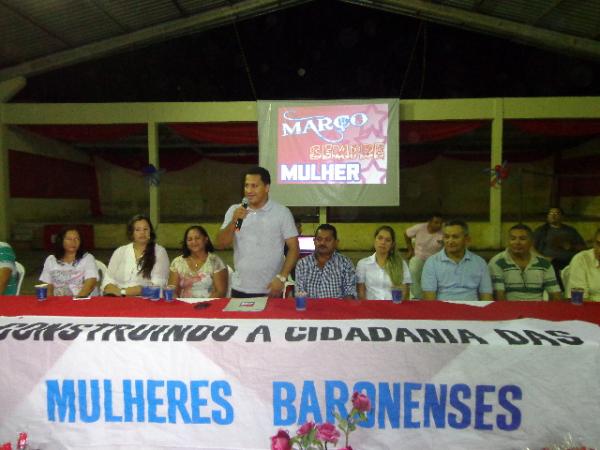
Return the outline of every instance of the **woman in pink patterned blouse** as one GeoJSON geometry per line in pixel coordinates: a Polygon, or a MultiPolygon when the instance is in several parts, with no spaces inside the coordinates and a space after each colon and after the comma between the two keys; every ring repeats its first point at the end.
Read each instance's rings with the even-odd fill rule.
{"type": "Polygon", "coordinates": [[[220,258],[214,254],[214,247],[206,231],[202,226],[195,225],[190,227],[185,231],[182,246],[183,255],[179,256],[173,260],[170,266],[170,275],[168,284],[176,287],[176,296],[186,298],[213,298],[224,297],[227,291],[228,279],[228,271],[226,266],[220,258]]]}

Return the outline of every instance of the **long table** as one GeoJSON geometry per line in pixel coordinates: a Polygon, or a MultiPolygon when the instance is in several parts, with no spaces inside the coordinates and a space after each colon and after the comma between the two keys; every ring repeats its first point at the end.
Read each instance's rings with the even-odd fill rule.
{"type": "Polygon", "coordinates": [[[347,415],[353,391],[367,393],[374,407],[349,440],[354,449],[442,448],[483,449],[539,448],[560,444],[570,437],[577,443],[599,447],[600,387],[600,304],[592,303],[577,306],[564,302],[489,302],[460,303],[412,301],[396,305],[388,301],[308,300],[307,311],[297,312],[292,299],[273,299],[259,312],[223,311],[229,299],[212,300],[204,310],[183,302],[156,302],[135,298],[100,297],[82,301],[56,296],[40,303],[32,296],[0,297],[0,443],[15,439],[19,431],[28,431],[33,443],[47,449],[268,449],[271,437],[281,428],[293,434],[300,423],[334,421],[334,411],[347,415]]]}

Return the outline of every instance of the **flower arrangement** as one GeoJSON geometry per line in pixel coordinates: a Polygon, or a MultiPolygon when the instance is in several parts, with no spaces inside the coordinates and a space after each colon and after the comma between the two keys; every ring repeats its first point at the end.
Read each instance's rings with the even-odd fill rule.
{"type": "Polygon", "coordinates": [[[369,399],[365,394],[354,392],[352,398],[352,409],[348,415],[344,418],[338,412],[334,412],[334,416],[338,423],[337,425],[327,422],[320,424],[315,424],[313,421],[304,423],[297,431],[296,436],[291,437],[288,431],[280,429],[277,434],[271,437],[271,450],[327,450],[329,444],[337,445],[343,433],[344,435],[344,447],[336,449],[339,450],[353,450],[349,443],[349,437],[350,433],[356,430],[357,424],[367,419],[366,415],[371,409],[371,404],[369,399]]]}

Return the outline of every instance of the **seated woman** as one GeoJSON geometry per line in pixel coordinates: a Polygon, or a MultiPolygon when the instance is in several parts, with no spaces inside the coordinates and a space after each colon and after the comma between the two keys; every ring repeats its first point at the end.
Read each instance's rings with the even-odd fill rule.
{"type": "Polygon", "coordinates": [[[15,264],[15,254],[12,248],[8,243],[0,242],[0,295],[16,295],[17,292],[18,276],[15,264]]]}
{"type": "Polygon", "coordinates": [[[90,253],[86,252],[80,233],[76,228],[65,228],[56,235],[53,254],[47,257],[39,280],[48,284],[48,296],[79,296],[84,297],[98,294],[96,287],[99,278],[95,258],[90,253]]]}
{"type": "Polygon", "coordinates": [[[105,295],[116,296],[137,296],[142,294],[142,286],[165,286],[168,278],[169,268],[169,260],[166,250],[155,242],[156,236],[150,219],[142,215],[136,215],[127,223],[127,236],[131,242],[116,249],[111,257],[102,285],[102,291],[105,295]]]}
{"type": "Polygon", "coordinates": [[[228,284],[228,271],[226,266],[220,258],[214,254],[214,247],[205,229],[201,226],[194,225],[189,227],[185,232],[182,244],[183,255],[179,256],[172,261],[170,268],[169,284],[176,287],[176,295],[180,297],[211,298],[226,296],[228,284]]]}
{"type": "Polygon", "coordinates": [[[375,253],[369,257],[362,259],[358,262],[356,271],[358,280],[357,289],[359,299],[392,299],[391,287],[395,286],[401,286],[403,291],[403,299],[408,299],[411,278],[408,266],[404,260],[400,257],[396,251],[396,239],[394,230],[390,227],[385,225],[378,228],[375,232],[375,253]]]}

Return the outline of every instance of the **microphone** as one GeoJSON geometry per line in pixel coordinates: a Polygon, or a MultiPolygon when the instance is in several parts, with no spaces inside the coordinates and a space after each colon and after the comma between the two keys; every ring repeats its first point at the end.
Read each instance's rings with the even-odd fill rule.
{"type": "MultiPolygon", "coordinates": [[[[236,221],[235,226],[235,230],[236,232],[240,230],[243,222],[243,220],[242,218],[238,218],[236,221]]],[[[242,200],[242,206],[245,210],[246,209],[248,208],[248,200],[245,196],[242,200]]]]}

